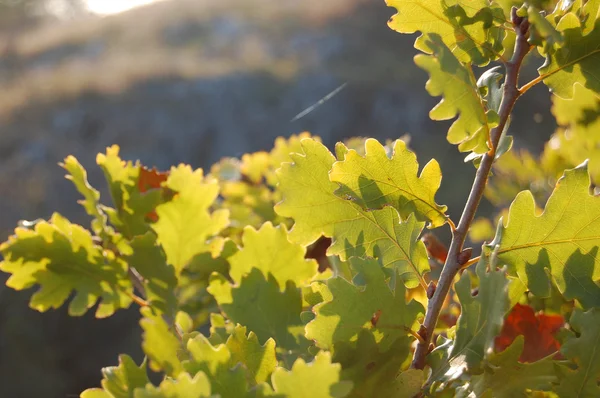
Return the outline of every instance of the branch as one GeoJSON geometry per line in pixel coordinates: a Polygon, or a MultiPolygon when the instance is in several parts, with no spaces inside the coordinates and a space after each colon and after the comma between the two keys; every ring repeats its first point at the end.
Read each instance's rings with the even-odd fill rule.
{"type": "Polygon", "coordinates": [[[425,365],[425,360],[436,324],[444,301],[449,291],[455,277],[461,266],[459,259],[469,229],[484,192],[492,165],[494,161],[499,140],[517,99],[521,94],[517,87],[519,73],[522,61],[531,48],[527,41],[529,28],[529,24],[527,20],[516,15],[516,8],[512,9],[512,21],[517,35],[514,54],[510,62],[506,63],[506,78],[504,83],[503,96],[499,111],[499,124],[490,132],[490,139],[492,146],[489,152],[484,155],[477,171],[471,191],[457,227],[454,231],[447,258],[434,293],[429,301],[424,323],[419,332],[422,338],[418,343],[413,358],[411,368],[423,369],[425,365]]]}

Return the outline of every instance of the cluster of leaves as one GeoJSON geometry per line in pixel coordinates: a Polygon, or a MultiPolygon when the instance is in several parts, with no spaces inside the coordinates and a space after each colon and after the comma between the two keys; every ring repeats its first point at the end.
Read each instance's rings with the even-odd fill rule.
{"type": "Polygon", "coordinates": [[[435,202],[443,174],[435,159],[420,167],[415,155],[401,139],[384,145],[373,139],[357,139],[337,144],[333,152],[307,133],[276,141],[274,150],[221,160],[208,174],[181,164],[163,173],[120,158],[116,145],[96,157],[108,183],[112,206],[100,203],[100,193],[88,183],[86,171],[74,157],[67,157],[62,165],[84,199],[80,202],[93,222],[88,230],[58,215],[33,223],[23,223],[0,249],[4,258],[0,270],[11,274],[6,284],[17,291],[40,285],[30,300],[31,307],[42,312],[68,303],[70,315],[80,316],[96,305],[96,317],[106,317],[135,303],[140,306],[145,361],[139,365],[127,355],[120,356],[118,366],[103,368],[101,387],[84,391],[82,398],[158,397],[411,397],[420,394],[446,396],[600,396],[600,225],[600,200],[589,187],[599,172],[594,160],[559,174],[584,153],[592,157],[598,149],[598,115],[600,111],[600,2],[596,0],[522,3],[518,1],[387,0],[398,12],[388,24],[401,33],[421,32],[414,46],[423,52],[414,61],[431,75],[426,90],[444,98],[430,113],[435,120],[456,118],[447,136],[478,168],[491,150],[498,163],[486,194],[502,209],[505,197],[515,198],[477,258],[463,260],[462,265],[478,264],[456,276],[452,293],[445,300],[437,329],[424,332],[422,324],[437,284],[430,265],[449,256],[423,231],[447,226],[456,231],[446,207],[435,202]],[[528,21],[528,46],[546,59],[538,78],[520,88],[521,93],[542,80],[553,91],[554,111],[560,126],[539,161],[529,154],[509,152],[513,142],[501,107],[506,95],[500,70],[493,66],[476,79],[473,67],[510,62],[520,21],[528,21]],[[436,332],[424,369],[410,365],[415,346],[436,332]],[[164,375],[160,385],[151,384],[147,368],[164,375]],[[541,214],[534,201],[539,192],[547,202],[541,214]],[[497,144],[492,138],[495,127],[506,126],[497,144]],[[521,173],[527,177],[508,183],[501,178],[521,173]]]}

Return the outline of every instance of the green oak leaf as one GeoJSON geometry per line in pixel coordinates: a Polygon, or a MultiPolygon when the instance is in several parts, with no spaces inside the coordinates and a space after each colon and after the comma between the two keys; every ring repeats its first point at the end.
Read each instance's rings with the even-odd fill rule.
{"type": "Polygon", "coordinates": [[[171,377],[176,377],[182,372],[183,368],[177,353],[181,348],[181,343],[178,338],[174,335],[169,326],[161,316],[154,314],[151,308],[144,307],[140,310],[143,317],[140,321],[140,325],[144,331],[142,346],[144,352],[150,360],[150,368],[155,371],[162,371],[167,375],[171,377]]]}
{"type": "Polygon", "coordinates": [[[306,325],[306,337],[315,341],[318,347],[331,350],[336,343],[343,342],[347,343],[355,341],[361,332],[366,329],[373,331],[377,343],[384,351],[399,338],[408,346],[412,340],[409,331],[414,327],[418,316],[424,312],[423,307],[416,301],[406,302],[404,284],[399,280],[393,277],[389,287],[383,268],[377,261],[373,259],[350,258],[351,265],[359,274],[360,281],[364,282],[363,286],[356,286],[341,277],[330,278],[327,282],[327,286],[333,298],[314,306],[313,311],[316,315],[314,319],[306,325]],[[373,326],[372,319],[378,313],[378,321],[373,326]]]}
{"type": "Polygon", "coordinates": [[[12,274],[5,284],[16,290],[23,290],[38,284],[41,288],[31,297],[30,306],[43,313],[51,308],[59,308],[69,297],[74,290],[76,293],[69,306],[69,314],[73,316],[83,315],[99,300],[101,300],[95,315],[100,318],[112,315],[116,310],[129,307],[132,300],[133,289],[127,273],[127,264],[95,244],[89,231],[76,224],[72,224],[66,219],[55,212],[49,222],[43,221],[37,223],[34,229],[17,228],[14,235],[0,245],[0,252],[5,259],[0,264],[0,270],[12,274]]]}
{"type": "Polygon", "coordinates": [[[218,182],[213,179],[204,179],[202,169],[193,170],[188,166],[181,165],[171,169],[169,176],[164,185],[177,193],[171,201],[160,205],[155,209],[159,220],[152,225],[152,229],[157,233],[159,243],[165,251],[168,263],[174,266],[178,276],[195,256],[205,252],[211,251],[207,240],[220,232],[228,223],[228,210],[218,210],[212,213],[208,210],[218,195],[219,189],[218,182]]]}
{"type": "Polygon", "coordinates": [[[483,359],[488,350],[493,346],[495,337],[500,333],[505,314],[509,307],[508,291],[509,285],[504,270],[492,270],[486,271],[488,259],[483,255],[476,268],[476,272],[479,281],[478,294],[473,296],[471,290],[472,284],[471,277],[468,272],[464,272],[459,281],[454,285],[461,307],[461,313],[457,322],[454,341],[450,344],[441,345],[433,351],[433,358],[441,355],[445,359],[432,366],[431,381],[444,381],[459,378],[463,372],[472,372],[480,370],[483,359]]]}
{"type": "Polygon", "coordinates": [[[578,335],[572,335],[563,343],[560,352],[567,358],[574,362],[577,368],[573,369],[560,365],[559,379],[561,384],[555,390],[561,398],[572,398],[595,397],[600,396],[600,389],[598,382],[600,375],[600,308],[593,308],[584,313],[576,309],[569,321],[570,326],[578,335]]]}
{"type": "Polygon", "coordinates": [[[100,193],[90,185],[87,179],[87,172],[74,156],[68,156],[61,165],[68,173],[65,177],[71,181],[72,181],[78,191],[83,195],[84,199],[79,202],[84,208],[87,214],[93,217],[92,225],[92,229],[97,235],[101,235],[103,231],[107,228],[107,217],[100,208],[99,198],[100,200],[100,193]]]}
{"type": "Polygon", "coordinates": [[[298,286],[306,285],[318,271],[318,265],[315,259],[305,259],[306,247],[290,242],[287,237],[288,233],[285,224],[275,227],[268,221],[257,230],[250,226],[245,227],[242,239],[243,247],[228,259],[231,267],[229,273],[234,282],[238,282],[253,269],[259,269],[267,277],[270,273],[283,289],[288,281],[292,281],[298,286]]]}
{"type": "Polygon", "coordinates": [[[331,237],[333,241],[328,251],[328,255],[338,255],[344,260],[353,256],[366,256],[379,257],[385,266],[397,270],[408,287],[414,287],[420,284],[424,289],[427,285],[423,276],[429,269],[425,246],[418,238],[425,224],[411,216],[405,222],[401,222],[397,211],[389,206],[379,210],[368,211],[352,201],[340,197],[335,194],[340,185],[329,180],[329,172],[336,159],[322,143],[305,138],[302,142],[303,154],[291,154],[293,163],[284,163],[277,172],[280,182],[279,188],[284,198],[275,208],[278,214],[295,219],[295,223],[289,234],[289,240],[305,246],[314,242],[321,236],[331,237]]]}
{"type": "Polygon", "coordinates": [[[143,234],[149,230],[147,214],[153,211],[159,203],[163,201],[161,190],[153,189],[146,192],[141,192],[138,186],[138,181],[141,167],[139,163],[125,162],[119,156],[119,148],[116,144],[106,149],[106,154],[97,154],[97,163],[104,172],[115,207],[111,208],[102,206],[103,212],[107,214],[110,221],[125,237],[130,238],[134,236],[143,234]]]}
{"type": "Polygon", "coordinates": [[[156,237],[153,233],[149,232],[143,235],[134,237],[130,243],[133,251],[131,255],[125,257],[130,267],[132,267],[141,275],[144,286],[145,295],[151,306],[170,317],[174,317],[177,309],[177,299],[175,296],[175,292],[178,282],[173,266],[166,263],[165,255],[161,247],[156,244],[156,237]]]}
{"type": "Polygon", "coordinates": [[[443,96],[442,100],[430,111],[430,119],[435,120],[442,120],[453,119],[458,113],[458,117],[448,130],[447,139],[451,144],[458,144],[461,151],[473,151],[478,154],[484,153],[488,151],[487,141],[489,137],[491,128],[497,125],[497,114],[493,110],[488,111],[484,100],[480,94],[476,79],[470,65],[457,59],[450,50],[441,40],[439,36],[433,35],[427,35],[422,38],[432,50],[432,55],[420,54],[414,57],[416,65],[428,72],[430,77],[426,84],[426,90],[433,96],[443,96]]]}
{"type": "MultiPolygon", "coordinates": [[[[211,398],[211,384],[205,373],[199,372],[192,378],[188,373],[182,373],[175,379],[166,379],[157,387],[148,384],[145,389],[137,389],[134,394],[133,398],[211,398]]],[[[81,397],[84,398],[96,398],[94,397],[81,397]]]]}
{"type": "Polygon", "coordinates": [[[275,369],[277,365],[276,353],[275,351],[276,343],[272,338],[268,339],[264,345],[260,344],[255,333],[250,332],[246,338],[246,327],[237,325],[233,332],[227,340],[226,345],[231,354],[231,362],[235,364],[240,363],[244,365],[248,378],[249,385],[255,385],[263,382],[267,382],[268,378],[275,369]]]}
{"type": "Polygon", "coordinates": [[[578,83],[592,90],[596,93],[600,93],[600,14],[594,15],[594,28],[587,33],[583,31],[579,18],[574,13],[567,13],[555,27],[564,37],[564,44],[557,44],[555,49],[547,54],[547,59],[543,66],[538,69],[540,77],[553,93],[564,98],[573,98],[573,86],[578,83]]]}
{"type": "Polygon", "coordinates": [[[600,216],[600,197],[593,196],[590,192],[590,182],[586,163],[574,169],[567,170],[558,182],[541,215],[537,216],[535,202],[530,191],[524,191],[517,195],[510,207],[507,221],[499,225],[495,240],[488,246],[496,248],[499,263],[508,265],[508,272],[519,277],[532,293],[540,297],[547,297],[550,293],[549,273],[561,293],[568,299],[576,298],[582,303],[597,302],[597,286],[592,290],[584,288],[597,285],[600,278],[600,259],[597,254],[600,237],[600,225],[597,221],[600,216]]]}
{"type": "Polygon", "coordinates": [[[386,0],[386,4],[397,9],[398,13],[392,17],[388,23],[390,28],[401,33],[414,33],[419,31],[423,34],[415,41],[415,48],[426,53],[434,52],[429,41],[425,38],[432,34],[441,37],[444,43],[461,62],[485,66],[491,61],[499,58],[502,51],[502,41],[504,37],[504,30],[503,26],[507,21],[501,8],[482,0],[475,1],[455,0],[386,0]]]}
{"type": "Polygon", "coordinates": [[[93,398],[95,394],[101,397],[104,392],[106,397],[115,398],[134,398],[134,392],[136,388],[143,388],[150,382],[147,374],[145,361],[138,367],[131,357],[127,355],[119,355],[119,366],[108,367],[102,368],[103,379],[101,383],[103,389],[88,389],[81,394],[81,398],[93,398]]]}
{"type": "Polygon", "coordinates": [[[373,138],[365,141],[365,156],[359,155],[357,151],[351,150],[345,154],[344,160],[335,163],[330,173],[330,181],[342,184],[335,194],[342,197],[350,196],[364,208],[379,209],[387,205],[394,206],[404,221],[413,213],[419,221],[429,221],[432,227],[438,227],[445,223],[447,217],[445,213],[447,207],[438,205],[435,201],[435,195],[440,186],[442,175],[437,161],[432,160],[425,165],[420,175],[418,175],[419,167],[416,156],[412,151],[408,150],[405,143],[399,139],[395,141],[392,158],[388,157],[385,147],[373,138]]]}
{"type": "MultiPolygon", "coordinates": [[[[68,173],[65,177],[73,183],[78,191],[83,195],[84,200],[77,201],[84,207],[87,214],[93,217],[91,224],[91,229],[97,236],[101,238],[103,247],[123,254],[127,254],[131,252],[128,242],[124,239],[122,234],[116,232],[113,227],[108,225],[108,217],[104,209],[106,209],[99,201],[100,197],[100,193],[90,185],[87,179],[87,172],[74,156],[68,156],[61,165],[68,173]]],[[[114,209],[111,210],[114,214],[114,209]]]]}
{"type": "Polygon", "coordinates": [[[288,398],[340,398],[347,395],[351,383],[347,382],[340,383],[340,379],[341,365],[331,362],[331,354],[326,352],[319,352],[316,356],[313,362],[307,364],[304,360],[300,358],[296,360],[292,367],[291,372],[282,368],[277,368],[272,376],[272,384],[275,392],[282,394],[288,398]]]}
{"type": "Polygon", "coordinates": [[[247,389],[245,372],[243,368],[235,365],[232,361],[232,356],[227,346],[222,344],[213,346],[204,335],[200,334],[187,342],[187,349],[191,359],[184,361],[183,365],[186,371],[191,374],[195,374],[199,372],[206,374],[210,379],[212,387],[212,392],[219,395],[224,398],[229,397],[244,397],[247,389]]]}
{"type": "Polygon", "coordinates": [[[548,357],[532,363],[522,363],[518,361],[524,346],[524,337],[520,334],[512,344],[501,353],[491,354],[486,360],[483,373],[472,377],[469,390],[478,397],[489,396],[501,398],[526,397],[525,390],[548,391],[552,389],[552,384],[557,380],[554,361],[548,357]]]}
{"type": "Polygon", "coordinates": [[[405,339],[397,339],[389,349],[382,351],[376,340],[373,331],[362,329],[355,344],[343,342],[335,343],[335,352],[333,360],[342,365],[342,380],[352,380],[354,387],[349,397],[370,397],[375,396],[401,398],[411,398],[420,392],[424,381],[424,374],[423,370],[409,369],[402,371],[401,369],[409,354],[410,346],[405,339]]]}
{"type": "Polygon", "coordinates": [[[307,345],[300,316],[302,309],[302,303],[301,292],[292,282],[288,282],[283,291],[272,275],[265,277],[259,269],[253,269],[250,273],[243,277],[238,284],[233,285],[223,276],[215,273],[211,276],[208,290],[214,297],[223,313],[232,321],[247,327],[249,331],[254,332],[262,345],[270,338],[273,338],[279,347],[290,350],[298,350],[307,345]]]}

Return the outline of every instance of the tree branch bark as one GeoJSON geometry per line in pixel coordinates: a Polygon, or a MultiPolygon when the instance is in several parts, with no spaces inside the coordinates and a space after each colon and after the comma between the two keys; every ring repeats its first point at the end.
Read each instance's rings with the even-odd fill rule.
{"type": "Polygon", "coordinates": [[[458,225],[454,231],[447,258],[433,296],[429,301],[424,322],[419,332],[422,338],[417,345],[411,366],[412,368],[423,369],[425,365],[425,360],[443,303],[449,291],[453,281],[461,266],[459,259],[469,229],[484,192],[492,165],[494,161],[499,141],[516,101],[520,95],[517,85],[520,68],[523,60],[531,48],[527,41],[529,28],[529,24],[527,20],[516,15],[516,9],[513,8],[512,20],[517,36],[514,53],[511,60],[505,64],[506,74],[503,91],[503,96],[499,110],[500,124],[491,131],[490,136],[492,147],[489,152],[484,155],[475,177],[469,196],[458,225]]]}

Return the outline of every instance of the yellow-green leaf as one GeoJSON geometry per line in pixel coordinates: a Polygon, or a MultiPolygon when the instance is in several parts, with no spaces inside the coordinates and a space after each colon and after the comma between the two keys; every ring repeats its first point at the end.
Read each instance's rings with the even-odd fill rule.
{"type": "Polygon", "coordinates": [[[207,240],[221,231],[228,223],[228,210],[219,210],[211,213],[209,209],[219,192],[217,180],[203,178],[203,173],[201,169],[193,171],[189,166],[180,165],[172,168],[165,185],[177,193],[173,200],[158,206],[156,212],[159,218],[152,226],[158,237],[158,241],[165,251],[168,263],[174,266],[178,275],[196,255],[210,250],[207,240]]]}
{"type": "Polygon", "coordinates": [[[433,159],[425,165],[420,175],[418,175],[419,167],[416,156],[412,151],[408,150],[405,143],[399,139],[395,142],[392,156],[388,157],[385,147],[374,139],[368,139],[365,143],[365,157],[361,156],[354,150],[350,150],[345,156],[344,160],[334,163],[330,176],[331,181],[340,183],[341,187],[335,192],[338,196],[345,197],[349,196],[364,208],[373,209],[379,209],[387,205],[394,206],[404,221],[413,212],[420,221],[429,221],[432,227],[442,226],[446,221],[445,211],[448,207],[438,205],[435,201],[435,195],[440,185],[442,177],[438,162],[433,159]]]}
{"type": "Polygon", "coordinates": [[[415,64],[429,73],[430,77],[426,84],[427,91],[433,96],[443,96],[442,100],[430,111],[431,120],[444,120],[451,119],[458,115],[458,117],[448,130],[447,137],[448,141],[453,144],[460,144],[459,149],[463,151],[473,151],[479,154],[487,152],[487,142],[491,128],[497,124],[497,116],[495,112],[486,110],[485,102],[479,93],[477,81],[470,65],[457,59],[450,50],[441,40],[439,36],[431,35],[423,35],[423,39],[431,49],[432,55],[418,54],[415,58],[415,64]]]}
{"type": "Polygon", "coordinates": [[[279,367],[272,375],[272,382],[275,392],[289,398],[340,398],[347,395],[343,393],[337,394],[332,394],[332,390],[340,381],[341,365],[331,362],[331,354],[327,352],[319,352],[313,362],[307,364],[303,359],[297,359],[293,365],[291,372],[279,367]]]}
{"type": "Polygon", "coordinates": [[[597,254],[600,240],[600,198],[591,194],[587,165],[584,164],[574,169],[568,170],[558,182],[541,215],[537,216],[535,202],[530,191],[522,191],[515,199],[510,208],[508,218],[504,225],[500,225],[495,239],[489,246],[497,248],[499,264],[507,264],[509,273],[518,276],[533,293],[542,297],[548,296],[550,292],[549,273],[567,299],[575,298],[586,304],[600,301],[597,293],[600,276],[600,258],[597,254]]]}
{"type": "Polygon", "coordinates": [[[192,378],[189,374],[185,373],[180,374],[176,379],[167,379],[161,382],[160,387],[155,387],[151,385],[147,385],[145,389],[136,389],[134,398],[207,398],[211,397],[211,384],[205,373],[199,372],[192,378]]]}
{"type": "Polygon", "coordinates": [[[279,188],[283,196],[283,201],[277,204],[276,210],[280,215],[293,218],[295,223],[289,234],[289,239],[303,245],[309,245],[323,235],[333,239],[332,245],[328,250],[329,254],[339,255],[344,260],[352,256],[366,256],[379,257],[385,266],[397,270],[408,287],[420,285],[425,288],[426,284],[423,276],[429,269],[425,246],[418,238],[425,224],[410,216],[405,222],[400,222],[398,211],[389,206],[379,210],[366,210],[351,200],[347,200],[335,194],[340,185],[330,181],[329,174],[335,159],[325,146],[311,139],[302,139],[303,154],[291,154],[293,163],[284,163],[278,173],[280,183],[279,188]]]}
{"type": "Polygon", "coordinates": [[[288,280],[299,286],[306,284],[318,272],[318,263],[313,259],[305,259],[306,250],[303,246],[290,242],[287,238],[288,233],[285,224],[275,227],[268,221],[257,230],[250,226],[246,227],[242,238],[243,247],[228,259],[231,266],[230,275],[235,282],[240,282],[243,276],[247,274],[253,269],[259,269],[267,277],[271,274],[283,290],[288,280]]]}
{"type": "Polygon", "coordinates": [[[0,265],[1,270],[11,274],[6,284],[16,290],[24,290],[39,283],[40,289],[31,297],[30,306],[39,311],[43,312],[51,308],[58,308],[67,300],[73,291],[77,292],[69,306],[69,313],[74,316],[84,315],[100,298],[101,302],[96,312],[96,317],[108,317],[121,308],[126,308],[130,305],[133,289],[127,273],[127,265],[121,260],[113,256],[111,252],[105,252],[93,242],[91,234],[86,230],[55,213],[49,222],[44,221],[37,223],[34,230],[17,228],[14,235],[6,242],[0,245],[0,251],[5,259],[0,265]]]}
{"type": "Polygon", "coordinates": [[[504,36],[504,30],[502,26],[506,21],[503,11],[497,5],[481,0],[476,1],[454,0],[386,0],[386,4],[397,9],[398,13],[392,17],[388,24],[390,28],[401,33],[414,33],[419,31],[423,34],[415,41],[415,48],[427,53],[431,53],[433,49],[425,38],[427,34],[435,34],[442,38],[445,44],[460,61],[472,63],[481,66],[487,65],[491,60],[498,59],[502,49],[502,40],[504,36]]]}
{"type": "Polygon", "coordinates": [[[568,13],[559,22],[556,29],[564,35],[564,44],[557,44],[555,51],[549,52],[545,64],[539,68],[539,73],[545,84],[549,86],[551,91],[564,98],[573,98],[573,86],[578,83],[600,94],[600,13],[588,16],[595,21],[593,29],[586,34],[583,30],[579,19],[574,13],[568,13]]]}

